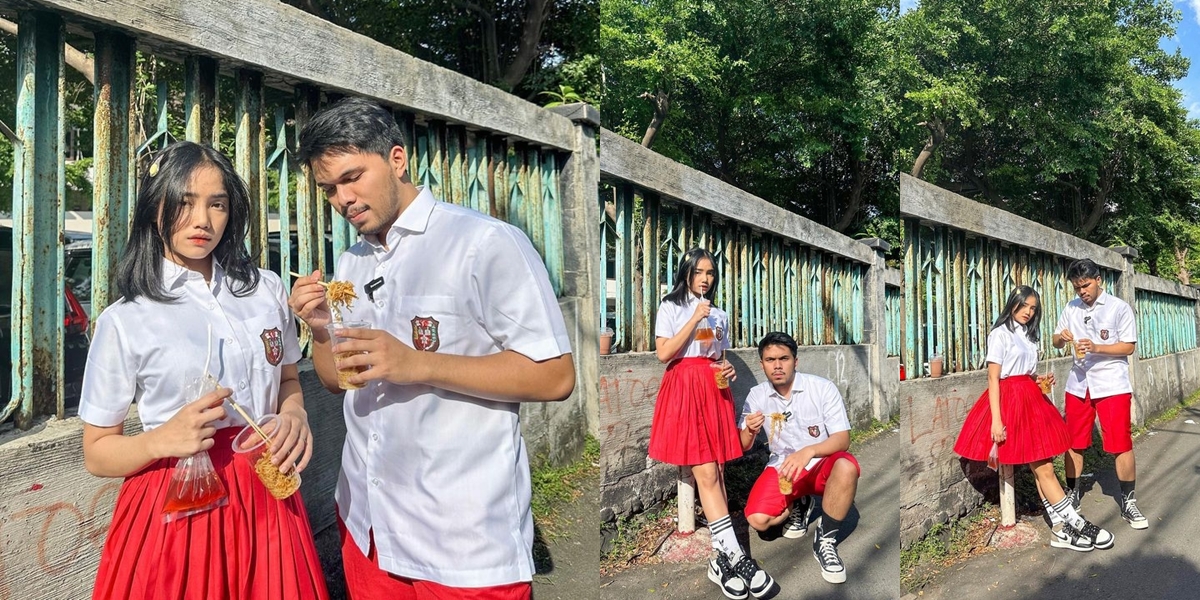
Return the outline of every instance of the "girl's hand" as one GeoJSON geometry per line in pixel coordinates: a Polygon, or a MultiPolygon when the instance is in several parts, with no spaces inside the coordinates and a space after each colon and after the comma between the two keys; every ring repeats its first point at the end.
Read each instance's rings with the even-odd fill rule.
{"type": "Polygon", "coordinates": [[[1043,381],[1048,381],[1050,386],[1054,386],[1056,381],[1054,373],[1051,372],[1046,374],[1037,376],[1037,381],[1039,384],[1043,381]]]}
{"type": "Polygon", "coordinates": [[[726,379],[731,383],[736,380],[736,370],[732,364],[727,361],[723,361],[722,364],[723,365],[722,372],[726,379]]]}
{"type": "Polygon", "coordinates": [[[711,311],[711,302],[706,299],[700,302],[690,320],[693,325],[708,317],[711,311]]]}
{"type": "Polygon", "coordinates": [[[991,437],[994,442],[999,443],[1003,443],[1006,439],[1006,428],[999,419],[994,419],[991,428],[991,437]]]}
{"type": "Polygon", "coordinates": [[[221,404],[232,395],[232,389],[220,388],[186,405],[162,425],[145,433],[150,442],[149,448],[154,458],[185,458],[211,448],[215,442],[211,438],[217,433],[212,423],[225,417],[227,413],[221,404]]]}
{"type": "Polygon", "coordinates": [[[293,408],[279,413],[275,431],[270,434],[271,443],[272,462],[284,473],[290,472],[294,466],[296,473],[303,472],[311,458],[313,436],[308,422],[306,411],[298,408],[293,408]]]}

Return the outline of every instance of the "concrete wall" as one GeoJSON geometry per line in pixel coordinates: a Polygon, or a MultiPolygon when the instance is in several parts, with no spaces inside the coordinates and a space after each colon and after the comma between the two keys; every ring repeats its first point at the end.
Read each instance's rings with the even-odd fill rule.
{"type": "MultiPolygon", "coordinates": [[[[676,493],[677,468],[648,459],[647,452],[652,418],[658,390],[665,368],[652,352],[601,356],[600,364],[601,492],[601,519],[606,522],[618,517],[640,512],[643,508],[676,493]]],[[[830,379],[838,386],[847,402],[847,412],[853,426],[865,425],[874,416],[872,402],[872,373],[870,369],[870,345],[800,347],[798,354],[800,370],[830,379]]],[[[731,386],[738,415],[749,389],[764,379],[755,348],[728,352],[727,357],[737,370],[738,378],[731,386]]]]}
{"type": "MultiPolygon", "coordinates": [[[[978,506],[983,500],[982,490],[996,486],[996,476],[982,464],[965,461],[952,452],[965,417],[987,386],[986,371],[981,370],[934,379],[925,378],[899,383],[901,431],[900,467],[906,484],[900,494],[901,543],[905,546],[922,536],[934,523],[941,523],[965,514],[978,506]]],[[[1139,424],[1183,400],[1200,387],[1200,349],[1152,359],[1137,360],[1132,367],[1135,422],[1139,424]]],[[[1042,369],[1051,368],[1058,381],[1053,393],[1055,404],[1062,411],[1064,383],[1072,365],[1071,358],[1061,358],[1042,364],[1042,369]]]]}

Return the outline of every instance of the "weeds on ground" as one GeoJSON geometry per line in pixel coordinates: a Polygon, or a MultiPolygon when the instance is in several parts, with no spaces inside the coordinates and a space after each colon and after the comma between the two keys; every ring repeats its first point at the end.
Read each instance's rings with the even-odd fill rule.
{"type": "Polygon", "coordinates": [[[900,566],[902,590],[915,591],[927,584],[942,569],[971,557],[992,551],[987,543],[999,520],[999,509],[993,505],[985,505],[979,511],[946,524],[936,524],[923,537],[901,550],[900,566]]]}
{"type": "Polygon", "coordinates": [[[850,430],[850,446],[852,450],[861,444],[871,439],[888,430],[899,428],[899,416],[896,415],[886,422],[872,418],[869,424],[864,428],[855,428],[850,430]]]}
{"type": "Polygon", "coordinates": [[[650,562],[663,542],[676,528],[677,501],[673,498],[655,508],[626,518],[618,519],[615,525],[607,525],[611,539],[601,557],[600,564],[600,576],[608,576],[635,565],[650,562]]]}
{"type": "Polygon", "coordinates": [[[558,533],[556,520],[558,507],[575,500],[585,493],[595,493],[596,490],[583,489],[582,482],[598,473],[600,449],[597,439],[589,435],[585,440],[584,454],[577,462],[561,467],[541,467],[532,471],[531,476],[532,489],[531,506],[534,519],[545,537],[552,540],[558,533]]]}

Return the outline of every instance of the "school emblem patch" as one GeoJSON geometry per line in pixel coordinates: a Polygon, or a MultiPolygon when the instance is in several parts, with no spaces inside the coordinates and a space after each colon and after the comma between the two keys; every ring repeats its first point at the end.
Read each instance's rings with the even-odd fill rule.
{"type": "Polygon", "coordinates": [[[263,330],[260,337],[264,345],[264,351],[268,362],[273,366],[278,366],[282,359],[283,350],[282,345],[281,330],[277,328],[263,330]]]}
{"type": "Polygon", "coordinates": [[[811,437],[815,438],[819,437],[820,433],[820,427],[816,425],[808,426],[808,432],[811,437]]]}
{"type": "Polygon", "coordinates": [[[417,350],[424,351],[433,352],[437,351],[440,346],[440,337],[438,329],[439,321],[431,317],[418,317],[411,319],[412,329],[412,338],[414,346],[417,350]]]}
{"type": "Polygon", "coordinates": [[[1102,340],[1107,340],[1109,336],[1109,330],[1105,329],[1100,331],[1100,336],[1102,340]]]}
{"type": "Polygon", "coordinates": [[[716,328],[715,329],[715,336],[716,340],[720,341],[723,340],[723,335],[724,333],[723,328],[718,327],[716,328]]]}

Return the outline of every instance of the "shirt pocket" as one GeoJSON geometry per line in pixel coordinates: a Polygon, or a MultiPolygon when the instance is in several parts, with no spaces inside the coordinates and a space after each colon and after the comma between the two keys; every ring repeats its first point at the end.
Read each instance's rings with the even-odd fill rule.
{"type": "Polygon", "coordinates": [[[241,396],[242,403],[252,398],[250,409],[256,417],[260,415],[275,411],[279,393],[284,351],[283,331],[284,327],[279,314],[273,312],[251,317],[240,323],[245,332],[241,343],[243,351],[248,353],[251,371],[248,375],[250,382],[250,390],[236,390],[235,396],[241,396]]]}
{"type": "Polygon", "coordinates": [[[400,300],[399,321],[400,339],[420,351],[461,354],[466,344],[463,328],[466,321],[463,310],[452,296],[402,296],[400,300]]]}

